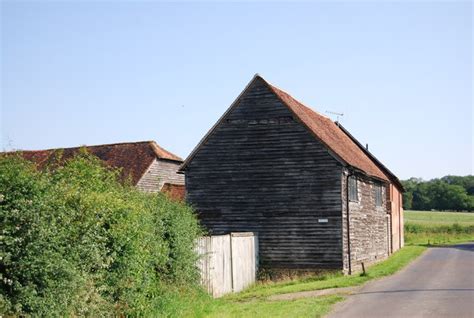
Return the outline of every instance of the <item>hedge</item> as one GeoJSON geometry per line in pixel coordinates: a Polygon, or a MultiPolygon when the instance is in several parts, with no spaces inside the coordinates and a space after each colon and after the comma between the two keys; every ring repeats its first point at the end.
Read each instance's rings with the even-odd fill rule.
{"type": "Polygon", "coordinates": [[[183,204],[171,201],[165,195],[141,193],[129,185],[119,182],[119,172],[105,167],[99,159],[84,152],[59,167],[38,171],[32,163],[25,161],[18,156],[4,156],[0,158],[0,195],[1,245],[0,282],[2,289],[0,297],[0,312],[2,316],[157,316],[172,316],[170,302],[174,301],[171,296],[183,289],[198,288],[198,274],[195,264],[197,257],[194,251],[195,240],[202,232],[191,208],[183,204]]]}

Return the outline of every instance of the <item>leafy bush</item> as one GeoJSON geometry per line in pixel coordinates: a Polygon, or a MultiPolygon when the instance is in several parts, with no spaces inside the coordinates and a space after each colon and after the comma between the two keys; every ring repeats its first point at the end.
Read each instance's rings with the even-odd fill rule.
{"type": "Polygon", "coordinates": [[[176,300],[179,294],[190,287],[193,294],[199,293],[197,286],[198,273],[195,264],[194,242],[201,230],[191,208],[183,204],[170,201],[166,196],[141,193],[130,186],[120,184],[117,171],[105,168],[99,160],[86,153],[82,153],[62,166],[39,172],[32,164],[14,156],[0,157],[0,195],[1,243],[0,283],[2,287],[0,298],[0,314],[7,315],[69,316],[143,316],[159,314],[165,316],[176,314],[176,300]]]}

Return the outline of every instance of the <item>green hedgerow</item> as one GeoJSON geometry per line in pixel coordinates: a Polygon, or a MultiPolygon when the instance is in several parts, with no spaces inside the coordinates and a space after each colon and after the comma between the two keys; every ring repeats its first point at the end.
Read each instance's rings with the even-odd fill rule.
{"type": "Polygon", "coordinates": [[[129,185],[121,185],[118,172],[104,167],[100,160],[86,153],[82,153],[61,166],[39,171],[30,163],[16,156],[0,157],[0,195],[1,245],[0,282],[2,290],[0,297],[0,314],[8,315],[61,316],[140,316],[161,314],[167,317],[167,291],[178,286],[198,286],[198,275],[195,263],[197,257],[194,251],[195,240],[202,233],[197,220],[191,208],[181,203],[170,201],[165,195],[141,193],[129,185]]]}

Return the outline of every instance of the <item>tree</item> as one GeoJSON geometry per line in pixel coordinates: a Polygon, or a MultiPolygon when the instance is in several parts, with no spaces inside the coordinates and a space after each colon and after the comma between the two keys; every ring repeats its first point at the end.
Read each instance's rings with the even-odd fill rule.
{"type": "Polygon", "coordinates": [[[441,179],[447,183],[449,184],[462,186],[466,191],[468,195],[474,195],[474,176],[470,175],[466,176],[453,176],[449,175],[442,178],[441,179]]]}
{"type": "Polygon", "coordinates": [[[432,206],[432,203],[427,184],[425,183],[418,183],[413,193],[413,209],[418,210],[430,210],[432,206]]]}
{"type": "Polygon", "coordinates": [[[474,211],[474,176],[446,176],[439,179],[433,179],[429,181],[425,181],[417,178],[411,178],[402,182],[405,189],[403,196],[405,209],[424,210],[430,210],[467,211],[474,211]]]}

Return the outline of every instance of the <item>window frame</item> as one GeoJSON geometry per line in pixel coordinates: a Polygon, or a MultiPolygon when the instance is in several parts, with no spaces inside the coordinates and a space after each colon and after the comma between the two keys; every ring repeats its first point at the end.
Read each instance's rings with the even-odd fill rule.
{"type": "Polygon", "coordinates": [[[358,189],[358,181],[356,177],[354,176],[350,176],[348,179],[348,198],[350,202],[359,202],[358,189]]]}
{"type": "Polygon", "coordinates": [[[381,184],[375,183],[374,188],[374,196],[375,206],[378,207],[382,207],[383,205],[383,187],[381,184]]]}

